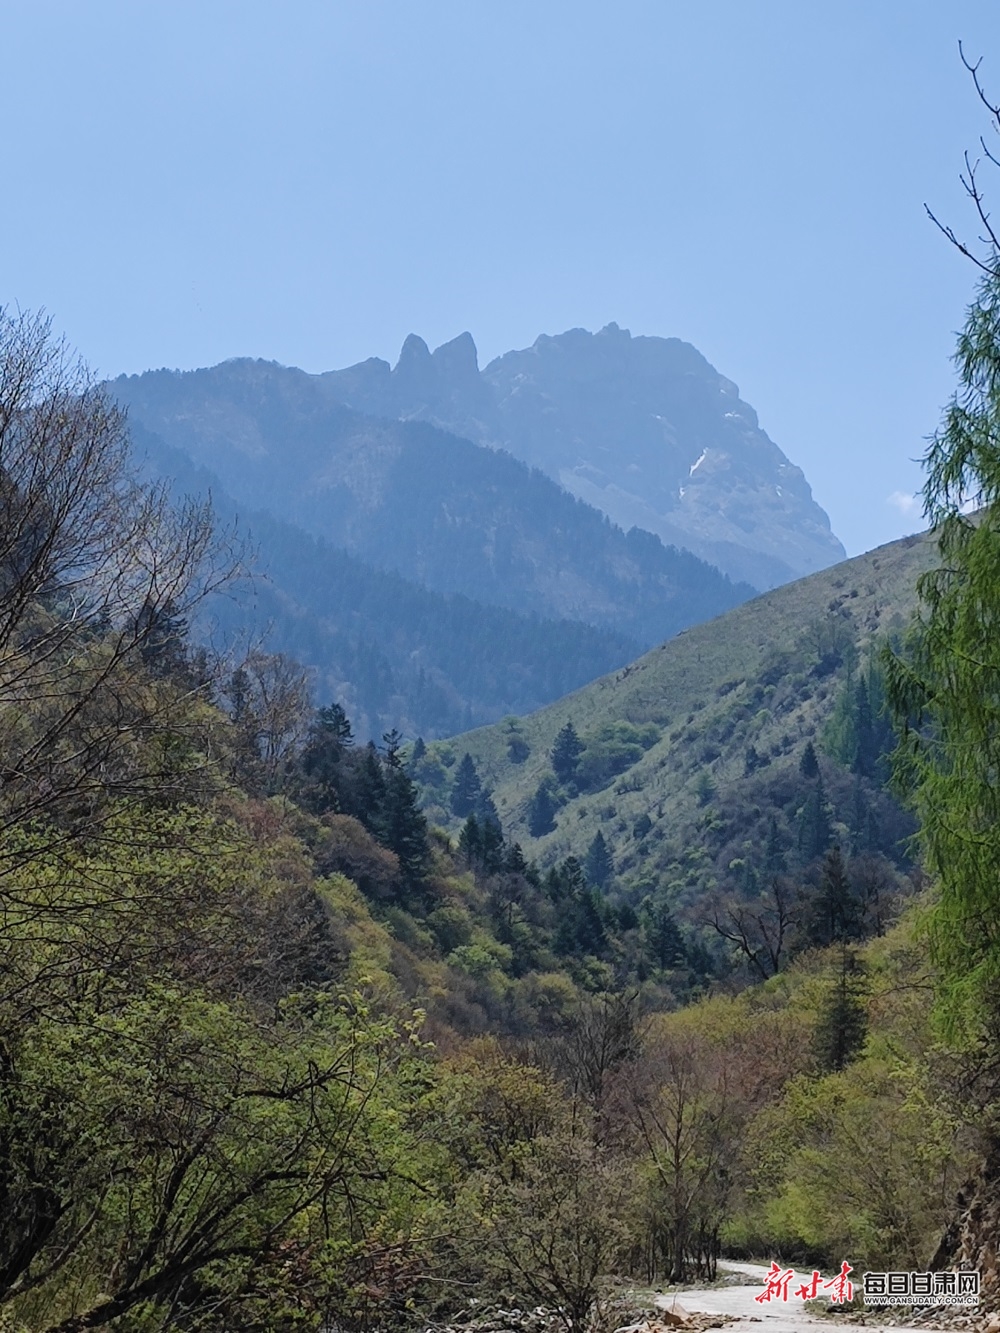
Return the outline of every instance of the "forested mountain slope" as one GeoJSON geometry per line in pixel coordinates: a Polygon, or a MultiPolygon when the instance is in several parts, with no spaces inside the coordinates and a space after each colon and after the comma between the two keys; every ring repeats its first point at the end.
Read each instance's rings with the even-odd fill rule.
{"type": "MultiPolygon", "coordinates": [[[[823,837],[822,781],[848,762],[863,796],[876,795],[885,746],[874,668],[856,665],[829,714],[820,758],[807,745],[798,763],[814,818],[802,820],[791,919],[779,866],[770,885],[785,933],[739,944],[740,902],[723,903],[715,923],[672,914],[684,897],[670,882],[632,886],[595,846],[544,869],[503,833],[470,753],[453,763],[447,802],[462,830],[456,841],[427,825],[411,775],[446,768],[446,747],[358,744],[341,706],[313,707],[295,662],[254,648],[238,663],[215,661],[189,633],[200,607],[234,576],[229,545],[205,504],[180,504],[136,476],[122,417],[37,318],[0,315],[0,437],[5,465],[0,590],[3,929],[0,933],[0,1045],[3,1073],[0,1316],[23,1333],[268,1330],[496,1328],[482,1301],[528,1310],[537,1333],[587,1333],[608,1313],[637,1322],[627,1288],[713,1274],[722,1245],[880,1270],[920,1266],[976,1144],[955,1115],[955,1060],[930,1022],[930,980],[898,892],[879,894],[879,818],[823,837]]],[[[745,614],[741,641],[697,637],[693,659],[658,672],[656,660],[595,688],[619,695],[625,717],[610,736],[576,738],[563,722],[549,758],[567,796],[590,789],[632,749],[655,752],[667,688],[687,707],[693,665],[715,686],[704,717],[748,686],[769,690],[766,634],[781,632],[768,711],[791,727],[802,683],[827,683],[884,626],[928,548],[917,542],[831,572],[822,623],[809,629],[807,584],[745,614]],[[758,674],[733,681],[733,653],[758,674]]],[[[544,732],[545,715],[497,732],[511,763],[527,765],[544,732]]],[[[764,889],[742,874],[743,901],[757,912],[764,889]]]]}
{"type": "Polygon", "coordinates": [[[760,427],[755,411],[694,347],[676,338],[636,337],[612,323],[595,334],[576,328],[556,336],[541,335],[530,348],[506,353],[479,371],[475,344],[467,332],[431,353],[421,338],[409,335],[395,367],[375,358],[322,377],[343,401],[370,414],[431,421],[478,442],[502,448],[542,470],[626,529],[634,525],[693,551],[736,578],[765,589],[824,567],[845,556],[804,476],[760,427]]]}
{"type": "Polygon", "coordinates": [[[211,495],[216,515],[247,543],[245,558],[250,574],[207,602],[199,614],[198,633],[221,650],[263,643],[270,652],[284,652],[310,668],[315,699],[342,703],[363,740],[396,728],[407,735],[441,736],[541,706],[634,657],[639,645],[623,636],[576,621],[553,621],[472,600],[459,594],[438,594],[395,573],[380,570],[269,513],[241,510],[216,477],[149,432],[135,426],[132,444],[148,475],[170,477],[176,494],[211,495]]]}
{"type": "Polygon", "coordinates": [[[684,633],[621,670],[528,717],[481,729],[430,748],[417,770],[430,816],[457,828],[450,806],[455,761],[468,751],[508,833],[545,864],[572,855],[584,861],[600,832],[614,868],[609,877],[637,900],[657,888],[676,900],[694,902],[715,888],[764,885],[775,866],[803,872],[836,841],[886,858],[899,870],[907,865],[905,841],[914,826],[884,789],[892,729],[881,715],[882,687],[876,649],[889,636],[903,632],[916,603],[916,577],[934,561],[934,544],[924,536],[896,542],[772,592],[684,633]],[[804,757],[809,741],[819,758],[804,757]]]}
{"type": "Polygon", "coordinates": [[[688,552],[665,547],[656,536],[636,530],[626,533],[542,474],[502,452],[483,448],[426,423],[377,420],[339,404],[333,384],[323,377],[259,361],[242,360],[187,374],[159,371],[116,380],[111,390],[128,409],[133,427],[143,427],[218,476],[241,510],[263,510],[367,561],[441,593],[456,594],[546,618],[579,620],[650,646],[692,623],[743,601],[751,592],[688,552]]]}

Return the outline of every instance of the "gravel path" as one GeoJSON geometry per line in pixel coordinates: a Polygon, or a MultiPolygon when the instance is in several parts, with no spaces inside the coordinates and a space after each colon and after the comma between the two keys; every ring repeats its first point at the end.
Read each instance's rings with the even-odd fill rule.
{"type": "MultiPolygon", "coordinates": [[[[804,1330],[822,1328],[829,1330],[836,1328],[829,1320],[815,1317],[806,1312],[800,1299],[791,1297],[786,1304],[776,1300],[766,1303],[757,1303],[754,1298],[762,1291],[764,1280],[770,1269],[765,1265],[728,1261],[719,1265],[721,1273],[742,1273],[749,1285],[686,1290],[656,1298],[658,1308],[668,1310],[675,1301],[686,1310],[735,1315],[738,1321],[725,1327],[733,1333],[800,1333],[804,1330]]],[[[927,1333],[926,1326],[893,1326],[892,1333],[927,1333]]],[[[811,1272],[805,1275],[797,1273],[789,1288],[790,1292],[811,1278],[811,1272]]]]}

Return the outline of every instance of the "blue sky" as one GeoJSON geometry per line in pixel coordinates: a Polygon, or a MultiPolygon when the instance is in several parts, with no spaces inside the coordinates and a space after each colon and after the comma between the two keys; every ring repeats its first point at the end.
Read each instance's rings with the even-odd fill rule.
{"type": "Polygon", "coordinates": [[[960,37],[1000,100],[1000,7],[995,0],[603,0],[325,0],[170,0],[5,0],[0,7],[0,66],[6,111],[0,241],[0,301],[43,308],[100,373],[205,365],[242,354],[323,370],[375,355],[394,361],[405,334],[416,330],[433,346],[470,329],[485,360],[547,332],[606,324],[691,340],[757,409],[764,429],[805,472],[850,553],[921,526],[908,497],[921,483],[917,459],[953,384],[949,358],[976,276],[923,216],[924,201],[966,234],[976,230],[958,179],[963,154],[990,127],[957,56],[960,37]]]}

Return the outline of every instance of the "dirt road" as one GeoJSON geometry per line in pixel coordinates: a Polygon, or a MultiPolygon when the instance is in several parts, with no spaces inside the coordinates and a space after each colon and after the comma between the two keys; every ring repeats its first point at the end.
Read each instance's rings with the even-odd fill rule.
{"type": "MultiPolygon", "coordinates": [[[[817,1318],[806,1312],[800,1299],[791,1297],[787,1303],[774,1299],[765,1303],[757,1303],[754,1297],[761,1293],[768,1270],[766,1265],[729,1261],[719,1265],[720,1273],[739,1273],[745,1277],[747,1285],[687,1290],[659,1297],[656,1303],[660,1309],[668,1309],[675,1302],[686,1310],[729,1314],[737,1317],[739,1322],[725,1326],[734,1333],[800,1333],[804,1330],[821,1328],[832,1329],[829,1320],[817,1318]]],[[[790,1294],[798,1286],[809,1281],[811,1274],[797,1274],[789,1287],[790,1294]]],[[[892,1333],[927,1333],[926,1328],[896,1326],[892,1333]]]]}

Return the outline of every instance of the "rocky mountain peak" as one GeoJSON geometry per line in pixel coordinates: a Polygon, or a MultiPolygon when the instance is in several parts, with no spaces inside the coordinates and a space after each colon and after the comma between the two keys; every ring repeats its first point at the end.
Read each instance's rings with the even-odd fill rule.
{"type": "Polygon", "coordinates": [[[612,321],[595,334],[578,327],[556,335],[541,334],[529,348],[507,352],[479,371],[474,341],[467,332],[429,353],[422,339],[408,337],[390,385],[357,367],[325,377],[349,405],[370,414],[425,419],[483,445],[502,448],[545,472],[573,494],[600,509],[626,530],[634,526],[657,534],[664,541],[693,551],[734,577],[765,589],[834,563],[845,555],[803,474],[760,428],[756,412],[696,348],[678,338],[637,336],[612,321]]]}
{"type": "Polygon", "coordinates": [[[466,331],[450,341],[438,347],[432,354],[432,359],[441,376],[453,382],[478,382],[479,375],[478,354],[472,335],[466,331]]]}
{"type": "Polygon", "coordinates": [[[375,358],[312,378],[321,397],[374,417],[426,421],[481,445],[502,449],[549,475],[572,494],[601,510],[626,531],[635,526],[711,562],[735,579],[765,590],[841,560],[845,554],[801,471],[763,431],[753,408],[740,397],[739,389],[690,344],[680,339],[638,335],[610,321],[595,334],[581,327],[538,337],[530,347],[505,353],[480,370],[473,336],[466,331],[431,351],[423,338],[413,332],[405,339],[396,366],[375,358]]]}

